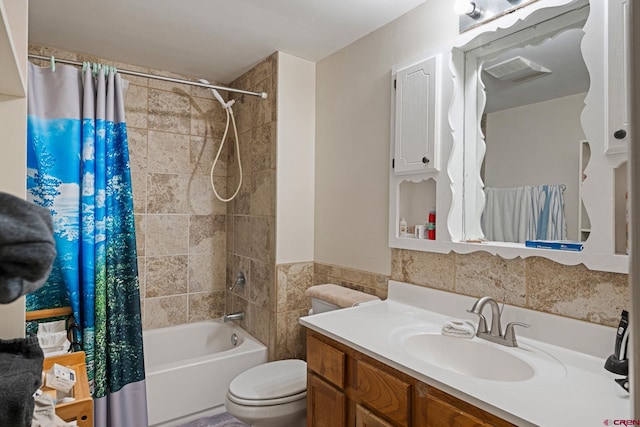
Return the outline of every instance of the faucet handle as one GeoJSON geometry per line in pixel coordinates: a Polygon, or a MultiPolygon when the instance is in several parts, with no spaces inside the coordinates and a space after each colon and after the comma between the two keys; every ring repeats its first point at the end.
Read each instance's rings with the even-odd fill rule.
{"type": "Polygon", "coordinates": [[[504,339],[510,341],[512,341],[515,345],[516,341],[516,338],[514,328],[516,326],[521,326],[527,328],[528,328],[532,325],[520,322],[511,322],[509,323],[508,323],[505,329],[504,335],[504,339]]]}
{"type": "Polygon", "coordinates": [[[477,315],[479,317],[479,321],[477,330],[476,334],[483,333],[488,333],[489,330],[487,326],[486,319],[484,315],[471,309],[469,309],[465,310],[469,313],[477,315]]]}

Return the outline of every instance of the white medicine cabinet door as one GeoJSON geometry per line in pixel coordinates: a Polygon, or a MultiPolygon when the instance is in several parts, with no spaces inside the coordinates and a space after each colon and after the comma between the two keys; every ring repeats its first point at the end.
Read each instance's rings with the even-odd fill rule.
{"type": "Polygon", "coordinates": [[[397,71],[395,82],[395,121],[394,144],[394,174],[399,175],[435,171],[439,169],[436,140],[438,131],[436,123],[438,118],[437,87],[436,75],[438,56],[433,56],[421,62],[397,71]]]}
{"type": "Polygon", "coordinates": [[[607,4],[608,12],[607,32],[608,40],[608,55],[607,76],[606,80],[607,86],[608,113],[607,134],[605,141],[605,150],[606,154],[626,153],[629,141],[630,101],[629,97],[630,89],[629,75],[630,47],[630,0],[608,0],[607,4]]]}

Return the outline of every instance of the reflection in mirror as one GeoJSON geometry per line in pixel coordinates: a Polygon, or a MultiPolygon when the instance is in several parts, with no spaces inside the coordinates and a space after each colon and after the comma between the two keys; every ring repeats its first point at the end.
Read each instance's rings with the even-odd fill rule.
{"type": "MultiPolygon", "coordinates": [[[[580,50],[584,20],[567,27],[515,44],[503,40],[500,48],[486,48],[478,59],[480,85],[486,98],[481,124],[481,131],[485,138],[486,150],[480,173],[485,186],[485,206],[482,217],[482,228],[486,240],[523,243],[527,240],[585,240],[588,234],[579,232],[588,221],[580,197],[582,174],[588,158],[581,153],[588,148],[580,120],[586,94],[589,89],[589,75],[580,50]]],[[[507,38],[523,38],[516,33],[507,38]]]]}

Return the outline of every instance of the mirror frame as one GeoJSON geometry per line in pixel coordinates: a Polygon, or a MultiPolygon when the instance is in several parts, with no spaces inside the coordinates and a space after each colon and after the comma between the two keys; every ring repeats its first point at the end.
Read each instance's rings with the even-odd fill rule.
{"type": "Polygon", "coordinates": [[[449,220],[449,230],[462,230],[451,234],[455,243],[453,250],[460,253],[486,251],[504,258],[539,256],[567,265],[583,264],[592,270],[628,273],[628,254],[615,254],[614,199],[614,170],[627,160],[627,153],[607,153],[608,84],[606,80],[609,55],[607,49],[607,2],[582,0],[540,0],[510,14],[460,35],[453,45],[450,56],[450,68],[453,78],[453,93],[449,114],[449,122],[453,144],[448,171],[452,181],[453,195],[449,220]],[[581,49],[590,78],[590,86],[581,116],[581,123],[591,149],[591,157],[585,172],[587,176],[582,185],[584,207],[591,220],[591,232],[581,252],[575,252],[527,248],[523,244],[503,242],[478,242],[483,235],[480,225],[480,220],[484,206],[484,194],[480,171],[486,149],[480,126],[481,111],[478,107],[480,89],[477,66],[465,73],[466,53],[512,34],[543,23],[552,18],[586,6],[590,5],[589,15],[583,28],[584,34],[581,49]]]}

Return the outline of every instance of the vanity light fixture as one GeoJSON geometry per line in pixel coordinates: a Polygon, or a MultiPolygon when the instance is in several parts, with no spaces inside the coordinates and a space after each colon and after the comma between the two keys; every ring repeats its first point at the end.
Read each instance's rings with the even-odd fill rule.
{"type": "Polygon", "coordinates": [[[466,0],[457,0],[454,4],[454,10],[457,14],[462,16],[466,15],[472,18],[477,18],[481,15],[482,11],[475,2],[466,0]]]}
{"type": "Polygon", "coordinates": [[[539,0],[455,0],[453,7],[455,13],[459,15],[459,31],[462,32],[475,27],[525,6],[539,0]]]}

